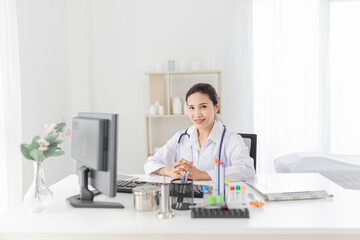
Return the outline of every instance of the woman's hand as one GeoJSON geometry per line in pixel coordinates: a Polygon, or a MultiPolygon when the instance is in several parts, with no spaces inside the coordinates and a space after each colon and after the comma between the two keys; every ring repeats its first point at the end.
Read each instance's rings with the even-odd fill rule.
{"type": "Polygon", "coordinates": [[[152,172],[152,174],[157,174],[163,176],[169,176],[175,178],[180,178],[183,172],[184,171],[179,168],[169,167],[164,167],[152,172]]]}
{"type": "Polygon", "coordinates": [[[193,165],[193,161],[189,161],[185,159],[180,159],[172,166],[174,167],[166,167],[159,169],[153,173],[161,175],[169,176],[175,178],[180,178],[182,175],[184,171],[189,172],[189,178],[193,179],[194,180],[211,180],[210,176],[208,175],[206,171],[202,171],[198,169],[193,165]]]}
{"type": "Polygon", "coordinates": [[[193,164],[193,162],[182,158],[183,159],[178,160],[173,166],[174,168],[181,169],[183,173],[184,170],[185,171],[189,171],[189,168],[190,170],[193,164]]]}
{"type": "Polygon", "coordinates": [[[175,163],[174,166],[176,169],[180,169],[182,173],[184,171],[190,172],[189,173],[189,178],[193,179],[194,180],[211,180],[210,176],[208,175],[206,171],[202,171],[198,169],[193,165],[193,161],[188,161],[184,159],[181,159],[175,163]]]}
{"type": "Polygon", "coordinates": [[[191,168],[192,163],[184,159],[180,159],[172,166],[174,167],[165,167],[160,170],[159,173],[161,175],[169,176],[175,178],[180,178],[182,175],[184,171],[189,171],[187,170],[191,168]]]}
{"type": "Polygon", "coordinates": [[[161,169],[161,174],[159,175],[169,176],[175,178],[180,178],[183,172],[184,171],[179,168],[171,167],[163,167],[165,168],[161,169]]]}
{"type": "Polygon", "coordinates": [[[189,178],[193,179],[194,180],[211,180],[211,178],[207,173],[206,171],[202,171],[198,169],[197,169],[193,164],[191,168],[190,168],[188,172],[189,172],[189,178]]]}

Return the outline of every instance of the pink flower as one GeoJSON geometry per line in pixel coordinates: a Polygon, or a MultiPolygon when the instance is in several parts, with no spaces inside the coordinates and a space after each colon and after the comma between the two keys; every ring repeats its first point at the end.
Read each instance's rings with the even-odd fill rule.
{"type": "Polygon", "coordinates": [[[62,131],[59,135],[59,137],[63,138],[65,135],[64,131],[63,133],[62,131]]]}
{"type": "Polygon", "coordinates": [[[38,139],[37,142],[38,142],[40,146],[49,146],[50,143],[46,140],[44,139],[38,139]]]}
{"type": "Polygon", "coordinates": [[[65,133],[66,136],[69,136],[71,132],[72,131],[68,128],[66,128],[65,133]]]}
{"type": "Polygon", "coordinates": [[[50,134],[51,132],[56,133],[56,130],[55,129],[57,125],[56,123],[52,123],[45,131],[45,134],[50,134]]]}
{"type": "Polygon", "coordinates": [[[44,146],[41,146],[37,149],[40,151],[47,151],[48,149],[48,148],[44,146]]]}

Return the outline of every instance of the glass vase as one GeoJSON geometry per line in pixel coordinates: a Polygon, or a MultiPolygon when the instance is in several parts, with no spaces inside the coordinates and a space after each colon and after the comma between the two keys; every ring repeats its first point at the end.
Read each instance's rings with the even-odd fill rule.
{"type": "Polygon", "coordinates": [[[49,188],[47,186],[45,182],[44,175],[43,165],[43,161],[35,161],[34,164],[34,178],[32,184],[26,193],[24,197],[24,202],[28,207],[31,212],[33,212],[38,213],[47,211],[53,199],[53,194],[49,188]]]}

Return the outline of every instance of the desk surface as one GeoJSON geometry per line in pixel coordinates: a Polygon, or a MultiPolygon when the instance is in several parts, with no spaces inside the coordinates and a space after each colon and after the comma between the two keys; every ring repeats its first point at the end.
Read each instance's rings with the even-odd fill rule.
{"type": "MultiPolygon", "coordinates": [[[[89,209],[73,208],[64,200],[68,197],[78,193],[78,180],[76,175],[71,175],[50,187],[54,194],[54,200],[47,213],[28,213],[24,206],[19,206],[0,215],[0,239],[19,237],[31,239],[62,238],[61,235],[72,236],[78,239],[99,239],[98,234],[102,234],[100,239],[115,239],[120,237],[136,239],[152,239],[167,238],[178,239],[191,235],[196,235],[198,239],[206,239],[217,234],[226,235],[228,239],[236,238],[240,236],[246,236],[250,239],[300,239],[300,235],[312,235],[311,239],[344,239],[344,235],[349,239],[360,239],[360,222],[357,218],[360,214],[360,191],[352,190],[346,190],[318,174],[312,173],[303,173],[299,174],[281,174],[285,177],[295,178],[325,189],[336,196],[332,199],[302,200],[298,201],[266,202],[264,208],[249,207],[251,219],[191,219],[189,211],[176,211],[173,219],[160,220],[156,216],[159,210],[147,212],[135,211],[133,205],[133,194],[117,194],[117,198],[109,199],[104,196],[99,196],[94,199],[120,202],[124,205],[125,209],[89,209]]],[[[154,178],[139,175],[140,179],[154,180],[154,178]]],[[[261,197],[255,193],[256,197],[261,197]]]]}

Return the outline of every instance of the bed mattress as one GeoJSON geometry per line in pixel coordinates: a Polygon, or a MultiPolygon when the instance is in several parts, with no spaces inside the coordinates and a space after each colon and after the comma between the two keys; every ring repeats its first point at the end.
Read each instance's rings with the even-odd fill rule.
{"type": "Polygon", "coordinates": [[[337,155],[320,153],[312,152],[299,152],[285,155],[274,160],[274,167],[277,173],[318,173],[322,175],[330,180],[347,189],[356,189],[360,190],[360,155],[337,155]]]}

